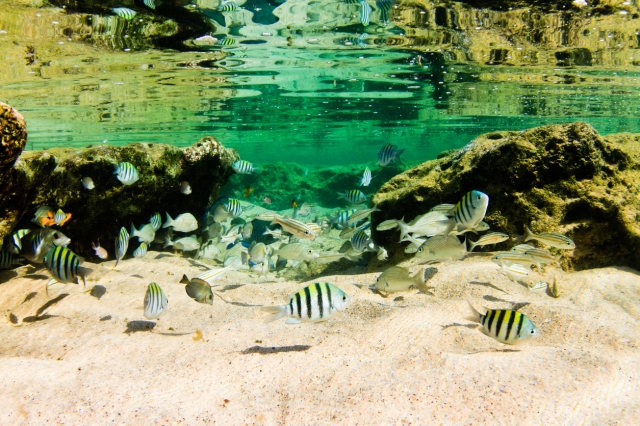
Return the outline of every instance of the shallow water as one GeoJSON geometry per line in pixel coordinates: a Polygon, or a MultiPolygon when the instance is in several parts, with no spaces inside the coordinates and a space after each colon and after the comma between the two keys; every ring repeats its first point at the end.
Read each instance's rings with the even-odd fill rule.
{"type": "Polygon", "coordinates": [[[63,9],[16,6],[0,12],[0,45],[5,66],[0,74],[1,98],[23,113],[29,124],[29,149],[152,141],[187,146],[205,135],[213,135],[226,145],[238,149],[241,156],[257,163],[288,161],[314,166],[360,164],[375,160],[379,148],[388,141],[406,149],[403,158],[412,164],[433,158],[442,151],[462,147],[479,134],[496,130],[518,130],[545,124],[582,120],[590,123],[602,134],[639,131],[639,75],[634,57],[636,22],[622,13],[597,18],[575,7],[568,13],[553,10],[535,20],[522,11],[485,10],[458,4],[449,9],[399,2],[391,9],[391,24],[380,26],[380,12],[376,6],[366,28],[359,20],[359,6],[336,2],[289,1],[281,4],[259,1],[239,2],[241,8],[236,12],[215,13],[217,3],[201,1],[195,6],[174,7],[158,0],[156,10],[128,2],[98,5],[79,1],[63,9]],[[227,47],[196,45],[195,38],[211,33],[217,38],[235,38],[235,44],[227,47]],[[114,16],[108,7],[129,6],[139,12],[133,21],[114,16]],[[174,35],[172,27],[179,28],[186,12],[193,27],[174,35]],[[195,26],[196,16],[216,29],[195,26]]]}

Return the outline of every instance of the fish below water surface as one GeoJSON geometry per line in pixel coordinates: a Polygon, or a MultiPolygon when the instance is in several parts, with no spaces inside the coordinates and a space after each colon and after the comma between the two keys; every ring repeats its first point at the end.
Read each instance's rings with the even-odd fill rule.
{"type": "Polygon", "coordinates": [[[409,272],[405,267],[393,266],[384,271],[377,279],[374,285],[375,289],[388,293],[392,293],[410,290],[412,286],[426,293],[427,289],[426,284],[423,278],[424,274],[424,268],[419,270],[415,275],[411,276],[409,272]]]}
{"type": "Polygon", "coordinates": [[[85,260],[79,257],[69,249],[65,247],[53,247],[44,257],[44,262],[48,270],[57,281],[78,284],[78,277],[82,278],[84,287],[86,288],[86,277],[93,270],[79,266],[85,260]]]}
{"type": "Polygon", "coordinates": [[[531,338],[537,337],[539,334],[538,330],[528,317],[521,313],[513,310],[489,310],[484,314],[480,313],[468,302],[471,313],[464,318],[468,320],[480,324],[480,331],[484,334],[502,343],[513,345],[521,343],[531,338]]]}
{"type": "Polygon", "coordinates": [[[145,294],[143,309],[144,307],[144,316],[148,319],[156,319],[167,309],[168,301],[163,291],[157,283],[153,282],[149,284],[145,294]]]}
{"type": "Polygon", "coordinates": [[[264,321],[268,323],[288,315],[287,324],[294,324],[304,322],[318,322],[326,320],[330,318],[347,307],[350,301],[349,296],[336,286],[326,282],[318,282],[310,285],[289,296],[287,305],[270,307],[264,307],[261,309],[271,315],[264,321]]]}

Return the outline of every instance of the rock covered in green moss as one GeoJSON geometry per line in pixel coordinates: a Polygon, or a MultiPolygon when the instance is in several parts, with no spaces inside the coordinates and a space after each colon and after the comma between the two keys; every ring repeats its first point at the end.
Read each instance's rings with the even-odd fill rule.
{"type": "Polygon", "coordinates": [[[387,219],[404,217],[408,220],[440,203],[456,203],[468,191],[476,189],[489,194],[490,200],[486,220],[494,231],[506,232],[513,237],[523,235],[526,224],[535,232],[559,232],[567,235],[575,241],[577,248],[572,252],[563,252],[563,266],[578,269],[616,265],[640,268],[640,155],[638,147],[639,135],[613,135],[603,138],[589,124],[578,122],[564,125],[543,126],[520,132],[495,132],[482,135],[457,152],[423,164],[393,178],[383,186],[373,199],[383,211],[373,215],[374,239],[392,252],[400,250],[397,231],[375,232],[376,225],[387,219]]]}
{"type": "Polygon", "coordinates": [[[100,146],[81,149],[57,148],[46,151],[25,151],[11,170],[12,191],[9,203],[5,203],[7,226],[0,230],[3,238],[13,227],[35,227],[30,222],[34,212],[39,206],[46,205],[73,214],[71,219],[61,230],[72,239],[71,247],[76,253],[91,254],[91,243],[99,239],[102,245],[111,247],[121,225],[130,230],[131,222],[137,226],[148,222],[153,212],[161,212],[164,221],[165,211],[174,216],[187,211],[200,218],[208,204],[217,198],[218,191],[232,173],[231,164],[239,158],[235,150],[227,149],[211,137],[205,137],[194,145],[183,149],[164,144],[136,143],[122,147],[100,146]],[[125,186],[114,176],[114,167],[121,162],[130,162],[137,168],[140,178],[134,184],[125,186]],[[193,192],[187,195],[180,192],[180,184],[184,181],[189,182],[193,192]],[[90,177],[95,184],[95,189],[86,189],[81,182],[84,177],[90,177]]]}
{"type": "Polygon", "coordinates": [[[8,168],[12,166],[26,145],[27,137],[26,125],[23,116],[9,105],[0,102],[0,172],[4,172],[8,168]]]}

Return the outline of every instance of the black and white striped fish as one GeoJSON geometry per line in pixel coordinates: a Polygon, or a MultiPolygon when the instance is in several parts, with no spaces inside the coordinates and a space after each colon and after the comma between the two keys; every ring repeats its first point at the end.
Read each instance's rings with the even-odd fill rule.
{"type": "Polygon", "coordinates": [[[156,231],[161,228],[162,222],[161,216],[159,212],[156,212],[150,219],[149,223],[152,227],[154,231],[156,231]]]}
{"type": "Polygon", "coordinates": [[[342,210],[337,213],[335,217],[331,218],[330,217],[331,222],[341,226],[346,226],[348,220],[350,216],[358,211],[359,210],[353,209],[349,209],[345,210],[342,210]]]}
{"type": "Polygon", "coordinates": [[[366,167],[362,177],[361,179],[360,186],[369,186],[369,183],[370,185],[372,179],[372,175],[370,169],[367,167],[366,167]]]}
{"type": "Polygon", "coordinates": [[[144,301],[144,316],[148,319],[156,319],[167,309],[168,301],[163,291],[157,283],[151,282],[147,288],[144,301]]]}
{"type": "Polygon", "coordinates": [[[127,228],[122,227],[117,238],[115,238],[115,242],[116,264],[117,267],[118,262],[123,258],[126,253],[128,246],[130,236],[126,229],[127,228]]]}
{"type": "Polygon", "coordinates": [[[5,237],[3,248],[6,251],[14,254],[18,254],[22,248],[21,239],[31,231],[31,229],[19,229],[13,233],[9,236],[5,237]]]}
{"type": "Polygon", "coordinates": [[[455,223],[457,227],[457,231],[471,230],[478,226],[484,217],[488,206],[489,198],[486,194],[476,190],[473,190],[464,195],[462,199],[457,203],[453,210],[455,223]]]}
{"type": "Polygon", "coordinates": [[[365,250],[368,246],[371,241],[372,241],[369,235],[363,230],[360,230],[354,234],[351,238],[351,243],[353,247],[356,251],[361,252],[365,250]]]}
{"type": "Polygon", "coordinates": [[[336,312],[344,310],[348,305],[350,301],[349,296],[336,286],[326,282],[318,282],[310,285],[291,295],[287,305],[270,307],[263,307],[262,310],[271,314],[264,322],[268,323],[286,316],[290,316],[285,323],[289,324],[294,324],[302,322],[318,322],[326,320],[333,316],[336,312]]]}
{"type": "Polygon", "coordinates": [[[361,0],[360,4],[361,8],[360,21],[364,26],[368,26],[370,22],[370,17],[372,10],[371,6],[369,5],[367,1],[363,0],[361,0]]]}
{"type": "Polygon", "coordinates": [[[536,337],[540,334],[529,318],[519,312],[512,310],[488,310],[484,315],[479,313],[468,301],[472,313],[464,319],[481,324],[480,331],[486,335],[493,338],[502,343],[513,345],[518,344],[530,338],[536,337]]]}
{"type": "Polygon", "coordinates": [[[10,269],[14,265],[23,265],[23,259],[19,257],[14,254],[7,251],[1,250],[0,253],[0,269],[10,269]]]}
{"type": "Polygon", "coordinates": [[[147,254],[148,248],[147,243],[143,242],[134,250],[133,255],[135,257],[141,258],[143,257],[147,254]]]}
{"type": "Polygon", "coordinates": [[[70,243],[70,239],[60,232],[49,228],[45,228],[26,234],[21,240],[21,248],[19,254],[34,263],[43,263],[43,258],[49,250],[55,246],[65,246],[70,243]]]}
{"type": "Polygon", "coordinates": [[[135,166],[128,162],[120,162],[115,168],[113,172],[123,185],[130,185],[134,183],[139,179],[139,175],[137,170],[135,166]]]}
{"type": "Polygon", "coordinates": [[[393,162],[398,162],[402,161],[399,156],[404,152],[404,148],[399,150],[397,146],[390,143],[386,143],[380,150],[378,154],[378,161],[381,166],[386,166],[393,162]]]}
{"type": "Polygon", "coordinates": [[[340,39],[340,44],[344,44],[346,46],[355,46],[364,48],[368,46],[365,40],[367,39],[368,35],[367,33],[364,33],[357,37],[348,37],[340,39]]]}
{"type": "Polygon", "coordinates": [[[259,172],[259,169],[253,166],[253,164],[248,161],[244,160],[238,160],[232,164],[232,167],[236,173],[243,174],[250,174],[254,172],[259,172]]]}
{"type": "Polygon", "coordinates": [[[229,2],[222,3],[217,9],[217,11],[224,12],[236,11],[239,7],[237,3],[229,1],[229,2]]]}
{"type": "Polygon", "coordinates": [[[228,38],[221,39],[216,42],[216,45],[227,46],[235,44],[236,40],[230,37],[226,37],[228,38]]]}
{"type": "Polygon", "coordinates": [[[113,8],[111,9],[113,13],[114,13],[118,16],[124,19],[129,20],[134,19],[137,14],[137,12],[131,9],[124,7],[116,7],[118,8],[113,8]]]}
{"type": "Polygon", "coordinates": [[[155,0],[143,0],[143,3],[148,7],[151,9],[155,10],[156,9],[155,0]]]}
{"type": "Polygon", "coordinates": [[[83,259],[79,257],[69,249],[65,247],[53,247],[44,257],[44,262],[47,268],[55,280],[62,282],[78,284],[78,276],[82,278],[85,289],[86,287],[86,276],[93,270],[79,266],[83,261],[83,259]]]}
{"type": "Polygon", "coordinates": [[[350,204],[362,204],[367,202],[368,200],[367,196],[361,191],[356,189],[352,189],[344,192],[345,193],[338,193],[338,199],[345,198],[350,204]]]}
{"type": "Polygon", "coordinates": [[[56,213],[54,215],[53,219],[56,224],[59,224],[64,221],[67,217],[66,213],[61,209],[58,209],[56,213]]]}
{"type": "Polygon", "coordinates": [[[240,216],[242,213],[242,209],[240,203],[240,201],[236,199],[228,199],[228,200],[224,205],[226,211],[231,214],[234,218],[240,216]]]}

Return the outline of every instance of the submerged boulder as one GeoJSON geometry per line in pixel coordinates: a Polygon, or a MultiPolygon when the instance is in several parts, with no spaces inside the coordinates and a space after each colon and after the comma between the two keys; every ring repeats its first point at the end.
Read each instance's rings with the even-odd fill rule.
{"type": "Polygon", "coordinates": [[[198,217],[203,214],[207,205],[217,198],[218,191],[232,173],[231,164],[238,159],[237,151],[228,149],[211,137],[205,137],[194,145],[183,149],[167,144],[136,143],[121,147],[109,146],[99,146],[82,149],[66,148],[56,148],[45,151],[27,151],[23,153],[10,171],[9,187],[4,189],[2,206],[4,225],[0,232],[2,238],[13,229],[25,227],[34,228],[34,224],[30,222],[36,209],[44,205],[72,214],[71,220],[60,228],[72,240],[71,247],[77,254],[91,254],[91,243],[99,240],[102,245],[111,248],[120,227],[125,226],[129,231],[132,223],[138,227],[142,224],[147,223],[154,212],[160,212],[164,221],[166,211],[174,217],[178,214],[188,212],[198,217]],[[131,185],[123,185],[114,174],[115,166],[121,162],[129,162],[135,166],[139,174],[139,180],[131,185]],[[181,193],[180,187],[182,181],[187,181],[193,190],[189,195],[181,193]],[[82,178],[91,178],[95,188],[87,189],[82,183],[82,178]]]}
{"type": "Polygon", "coordinates": [[[490,198],[486,219],[493,231],[505,232],[514,237],[523,236],[525,224],[535,232],[560,232],[572,238],[577,246],[573,252],[562,251],[562,265],[567,268],[581,269],[617,265],[640,269],[640,169],[640,135],[625,134],[601,136],[587,123],[577,122],[572,124],[544,126],[520,132],[497,132],[481,135],[462,149],[409,170],[387,182],[372,199],[383,210],[372,217],[373,238],[391,252],[401,251],[397,231],[376,231],[375,226],[387,219],[410,219],[441,203],[457,203],[466,192],[476,189],[486,193],[490,198]]]}

